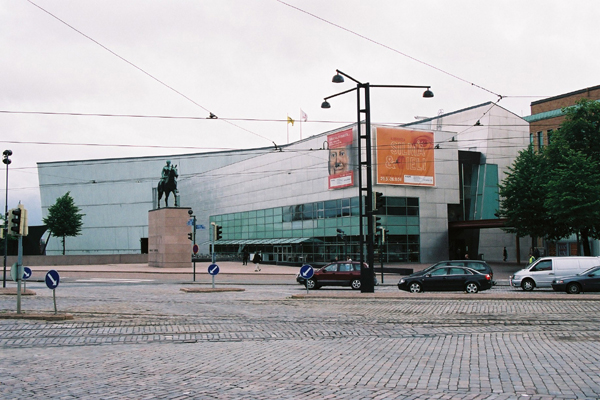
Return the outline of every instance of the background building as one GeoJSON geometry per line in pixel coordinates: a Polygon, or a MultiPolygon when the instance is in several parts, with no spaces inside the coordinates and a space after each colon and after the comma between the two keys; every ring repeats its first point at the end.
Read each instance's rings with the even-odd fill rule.
{"type": "MultiPolygon", "coordinates": [[[[181,206],[191,207],[201,228],[196,232],[201,253],[208,253],[211,240],[211,222],[222,226],[223,238],[217,242],[216,250],[221,258],[239,256],[244,248],[254,251],[261,250],[266,261],[280,263],[325,262],[336,257],[358,257],[360,211],[358,198],[355,125],[320,134],[285,146],[235,151],[170,156],[60,162],[38,164],[43,215],[58,197],[69,191],[85,215],[82,236],[67,239],[67,254],[143,253],[147,237],[148,211],[156,206],[153,193],[166,159],[178,166],[181,206]],[[341,170],[332,170],[331,160],[348,145],[348,159],[335,159],[341,170]],[[342,171],[344,162],[349,168],[342,171]]],[[[405,168],[403,182],[374,180],[373,190],[385,194],[385,203],[381,210],[380,223],[388,231],[385,245],[377,255],[387,262],[432,262],[448,258],[462,258],[467,251],[474,258],[482,255],[488,259],[501,259],[504,245],[508,248],[514,262],[516,247],[514,236],[506,234],[497,227],[448,229],[452,221],[491,221],[498,207],[498,184],[519,151],[527,146],[529,129],[526,121],[492,102],[404,125],[398,134],[402,137],[432,137],[420,143],[430,146],[424,151],[430,159],[383,143],[382,131],[391,127],[373,126],[375,152],[391,151],[395,155],[388,168],[405,168]],[[430,164],[434,165],[432,176],[425,172],[430,164]]],[[[60,254],[59,240],[52,238],[46,254],[60,254]]],[[[384,160],[375,162],[374,169],[387,165],[384,160]]]]}
{"type": "Polygon", "coordinates": [[[539,100],[531,103],[531,115],[526,117],[525,120],[530,123],[530,142],[537,149],[547,145],[552,139],[552,133],[556,131],[564,120],[564,114],[561,108],[573,106],[578,101],[584,98],[591,100],[600,100],[600,86],[596,86],[539,100]]]}
{"type": "MultiPolygon", "coordinates": [[[[551,141],[553,132],[557,131],[564,120],[563,108],[574,106],[580,100],[585,98],[591,100],[600,101],[600,86],[595,86],[555,96],[537,101],[531,103],[531,115],[524,119],[530,123],[530,141],[536,150],[548,145],[551,141]]],[[[544,254],[559,256],[580,255],[577,237],[575,235],[555,242],[550,242],[546,243],[543,238],[535,238],[535,246],[544,254]]],[[[590,239],[592,254],[600,254],[600,244],[598,240],[590,239]]]]}

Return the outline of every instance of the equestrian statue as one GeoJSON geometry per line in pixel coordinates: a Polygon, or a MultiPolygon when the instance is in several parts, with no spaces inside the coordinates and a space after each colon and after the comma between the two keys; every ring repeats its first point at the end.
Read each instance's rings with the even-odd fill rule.
{"type": "Polygon", "coordinates": [[[177,195],[178,194],[177,187],[177,183],[176,179],[178,176],[177,169],[177,165],[173,166],[171,165],[171,161],[168,160],[162,170],[161,177],[157,187],[158,195],[158,208],[160,208],[160,200],[165,192],[165,207],[168,207],[168,202],[169,194],[173,191],[175,198],[175,207],[179,207],[177,195]]]}

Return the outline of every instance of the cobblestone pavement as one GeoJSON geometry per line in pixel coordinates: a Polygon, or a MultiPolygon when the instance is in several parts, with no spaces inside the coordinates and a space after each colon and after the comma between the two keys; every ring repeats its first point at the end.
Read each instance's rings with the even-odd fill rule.
{"type": "MultiPolygon", "coordinates": [[[[357,294],[343,297],[291,299],[292,295],[307,293],[300,285],[249,285],[244,292],[184,293],[180,283],[64,283],[55,291],[59,311],[74,314],[75,320],[59,322],[0,319],[0,397],[4,399],[42,398],[47,399],[455,399],[600,399],[600,296],[587,300],[577,296],[559,301],[550,291],[534,297],[522,292],[513,299],[495,299],[483,294],[465,296],[465,300],[421,295],[371,299],[347,289],[319,290],[319,294],[357,294]]],[[[27,285],[38,294],[22,298],[23,312],[53,312],[52,292],[38,282],[27,285]]],[[[14,311],[16,299],[12,296],[0,296],[0,312],[14,311]]],[[[377,292],[399,293],[395,286],[379,287],[377,292]]]]}

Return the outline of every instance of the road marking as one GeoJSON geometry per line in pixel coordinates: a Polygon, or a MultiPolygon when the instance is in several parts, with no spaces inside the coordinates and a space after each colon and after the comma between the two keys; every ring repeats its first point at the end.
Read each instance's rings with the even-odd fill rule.
{"type": "Polygon", "coordinates": [[[153,282],[156,280],[150,279],[133,279],[113,278],[92,278],[88,279],[77,279],[76,282],[82,282],[97,283],[101,282],[108,283],[136,283],[149,282],[153,282]]]}

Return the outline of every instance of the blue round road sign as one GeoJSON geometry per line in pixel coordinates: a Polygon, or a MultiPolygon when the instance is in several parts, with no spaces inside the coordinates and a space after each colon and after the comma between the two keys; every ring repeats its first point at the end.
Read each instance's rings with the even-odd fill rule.
{"type": "Polygon", "coordinates": [[[59,284],[60,277],[59,276],[58,272],[55,270],[52,270],[48,271],[45,277],[45,282],[48,288],[51,289],[55,289],[59,284]]]}
{"type": "Polygon", "coordinates": [[[31,277],[32,273],[31,269],[28,267],[24,267],[23,274],[23,279],[25,279],[25,280],[31,277]]]}
{"type": "Polygon", "coordinates": [[[219,272],[219,266],[216,264],[210,264],[208,268],[208,273],[213,276],[217,275],[219,272]]]}
{"type": "Polygon", "coordinates": [[[306,264],[302,266],[300,270],[300,276],[305,279],[311,279],[314,274],[314,270],[312,266],[307,264],[306,264]]]}

